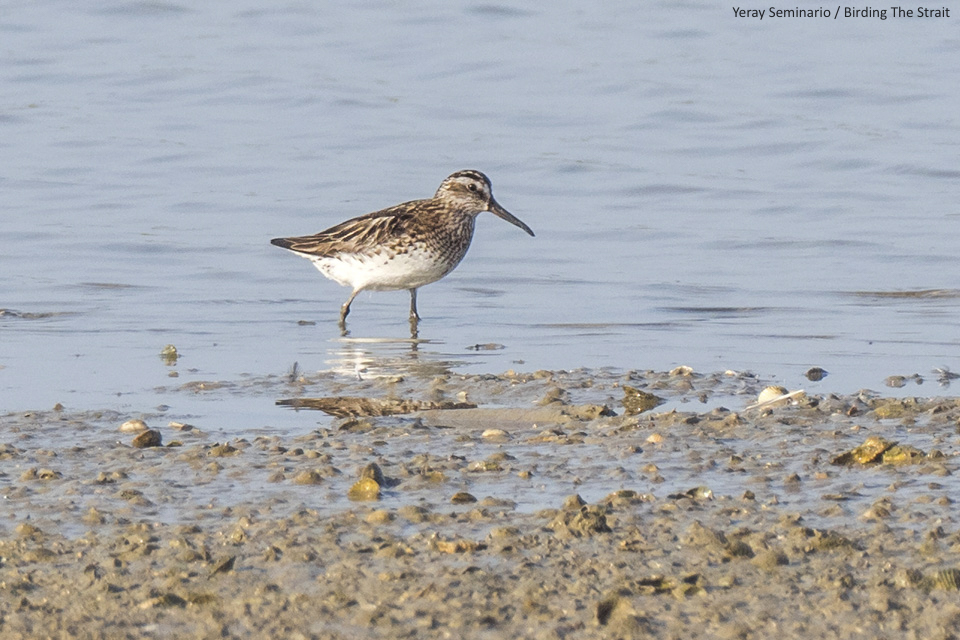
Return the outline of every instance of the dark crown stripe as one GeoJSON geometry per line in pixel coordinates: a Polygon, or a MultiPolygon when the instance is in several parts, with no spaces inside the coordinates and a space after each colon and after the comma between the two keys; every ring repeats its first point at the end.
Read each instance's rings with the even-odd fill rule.
{"type": "Polygon", "coordinates": [[[473,179],[483,183],[489,183],[489,179],[481,172],[474,170],[462,170],[452,174],[448,179],[453,178],[459,178],[461,177],[473,179]]]}

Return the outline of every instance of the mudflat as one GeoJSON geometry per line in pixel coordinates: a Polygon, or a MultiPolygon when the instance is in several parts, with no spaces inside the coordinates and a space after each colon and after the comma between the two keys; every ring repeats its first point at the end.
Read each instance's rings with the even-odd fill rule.
{"type": "Polygon", "coordinates": [[[960,636],[960,541],[956,511],[960,400],[952,397],[890,397],[868,391],[846,396],[775,391],[757,402],[767,383],[745,373],[700,374],[681,367],[671,372],[548,371],[476,375],[439,374],[341,382],[324,375],[184,385],[179,393],[263,393],[299,408],[305,427],[297,434],[269,428],[238,434],[227,425],[171,423],[160,409],[136,414],[59,408],[0,416],[0,635],[4,638],[693,638],[847,637],[950,638],[960,636]],[[340,417],[326,417],[308,406],[319,406],[340,417]]]}

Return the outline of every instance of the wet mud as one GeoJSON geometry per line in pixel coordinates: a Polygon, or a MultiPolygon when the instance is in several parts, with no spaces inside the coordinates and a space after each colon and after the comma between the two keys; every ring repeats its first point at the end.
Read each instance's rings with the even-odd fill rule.
{"type": "Polygon", "coordinates": [[[956,511],[960,402],[957,398],[890,398],[870,391],[847,396],[777,393],[758,403],[768,385],[752,375],[732,372],[703,375],[680,368],[672,372],[569,371],[345,380],[328,374],[187,383],[170,393],[263,394],[276,399],[348,397],[351,409],[338,418],[302,408],[303,432],[232,432],[222,426],[173,420],[160,409],[136,415],[64,408],[0,416],[0,638],[681,638],[858,637],[951,638],[960,635],[960,539],[956,511]],[[383,415],[387,405],[415,409],[411,414],[383,415]]]}

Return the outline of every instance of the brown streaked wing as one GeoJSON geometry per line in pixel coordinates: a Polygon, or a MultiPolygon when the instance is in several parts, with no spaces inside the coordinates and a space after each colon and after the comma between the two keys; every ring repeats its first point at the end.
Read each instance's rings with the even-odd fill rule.
{"type": "Polygon", "coordinates": [[[411,222],[415,216],[413,210],[421,201],[413,201],[353,218],[316,234],[308,236],[274,239],[272,243],[295,252],[317,256],[331,256],[341,253],[361,252],[365,249],[373,248],[386,243],[392,238],[398,238],[406,234],[411,222]]]}

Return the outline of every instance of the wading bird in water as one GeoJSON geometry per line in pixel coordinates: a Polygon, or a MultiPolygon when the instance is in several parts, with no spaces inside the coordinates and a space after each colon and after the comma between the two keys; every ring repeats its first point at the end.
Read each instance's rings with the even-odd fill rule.
{"type": "Polygon", "coordinates": [[[324,276],[353,289],[340,311],[339,324],[342,335],[346,335],[346,321],[352,302],[360,291],[410,290],[410,331],[416,336],[419,317],[417,310],[417,289],[443,278],[461,262],[471,243],[477,215],[488,211],[535,236],[530,228],[495,201],[487,175],[475,170],[457,171],[445,179],[432,198],[412,201],[356,217],[314,235],[271,239],[271,243],[311,260],[324,276]]]}

